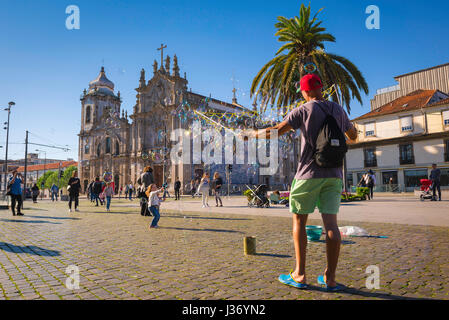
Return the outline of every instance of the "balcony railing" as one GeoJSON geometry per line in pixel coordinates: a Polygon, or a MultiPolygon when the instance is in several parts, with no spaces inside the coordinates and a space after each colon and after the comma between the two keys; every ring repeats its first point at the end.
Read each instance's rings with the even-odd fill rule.
{"type": "Polygon", "coordinates": [[[373,167],[377,167],[377,159],[372,159],[370,160],[364,160],[364,164],[366,168],[373,167]]]}
{"type": "Polygon", "coordinates": [[[415,160],[413,155],[412,157],[408,158],[403,158],[401,156],[399,160],[400,164],[400,165],[415,164],[415,160]]]}

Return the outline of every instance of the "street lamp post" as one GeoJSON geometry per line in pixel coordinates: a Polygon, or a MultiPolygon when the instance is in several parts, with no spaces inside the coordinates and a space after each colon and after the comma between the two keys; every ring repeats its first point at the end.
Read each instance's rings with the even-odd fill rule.
{"type": "Polygon", "coordinates": [[[9,133],[10,117],[11,107],[15,105],[15,103],[11,101],[11,102],[8,103],[8,108],[5,108],[5,111],[8,111],[8,119],[6,123],[5,122],[6,127],[3,128],[6,130],[7,130],[6,141],[6,151],[5,158],[4,175],[5,173],[4,182],[4,192],[6,193],[7,178],[8,170],[8,151],[9,137],[9,133]]]}
{"type": "Polygon", "coordinates": [[[165,171],[166,162],[166,158],[167,142],[167,137],[166,139],[167,132],[166,127],[166,123],[164,120],[164,142],[163,159],[163,186],[166,182],[165,171]]]}

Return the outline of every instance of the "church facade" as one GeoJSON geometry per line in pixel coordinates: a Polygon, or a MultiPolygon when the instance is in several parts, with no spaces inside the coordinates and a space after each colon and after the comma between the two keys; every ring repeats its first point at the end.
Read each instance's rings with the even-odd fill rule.
{"type": "MultiPolygon", "coordinates": [[[[81,129],[79,135],[79,175],[84,191],[87,187],[88,183],[105,172],[111,172],[117,189],[131,183],[135,185],[138,178],[146,165],[151,165],[157,185],[161,186],[165,178],[171,189],[177,176],[181,180],[183,188],[193,179],[198,179],[205,172],[212,174],[217,171],[227,180],[226,164],[212,165],[185,163],[174,164],[170,160],[170,150],[172,146],[170,135],[173,130],[180,128],[188,130],[192,127],[192,121],[182,121],[176,114],[178,106],[185,102],[193,106],[200,105],[207,99],[207,107],[217,112],[240,114],[248,114],[249,110],[238,104],[234,96],[233,102],[229,103],[201,95],[188,90],[186,75],[181,76],[176,55],[175,54],[172,69],[169,55],[165,60],[165,65],[160,65],[155,61],[153,65],[153,77],[147,81],[145,69],[141,71],[133,113],[129,116],[122,110],[120,92],[115,93],[113,83],[107,78],[103,66],[97,78],[89,83],[89,89],[84,91],[81,97],[81,129]]],[[[233,185],[267,183],[284,183],[292,178],[294,171],[294,163],[290,164],[292,158],[285,155],[281,156],[288,164],[281,164],[281,169],[277,175],[262,179],[252,165],[239,164],[233,166],[229,177],[233,185]]]]}

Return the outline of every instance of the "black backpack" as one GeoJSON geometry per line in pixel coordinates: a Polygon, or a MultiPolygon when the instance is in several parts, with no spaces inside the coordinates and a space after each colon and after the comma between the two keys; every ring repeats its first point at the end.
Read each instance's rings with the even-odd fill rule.
{"type": "Polygon", "coordinates": [[[335,118],[324,109],[318,101],[319,108],[320,107],[326,115],[326,117],[320,129],[316,140],[315,161],[318,166],[324,168],[335,168],[342,167],[345,156],[348,150],[345,137],[335,118]]]}
{"type": "Polygon", "coordinates": [[[102,191],[102,183],[98,181],[96,181],[93,186],[93,192],[96,194],[100,194],[102,191]]]}

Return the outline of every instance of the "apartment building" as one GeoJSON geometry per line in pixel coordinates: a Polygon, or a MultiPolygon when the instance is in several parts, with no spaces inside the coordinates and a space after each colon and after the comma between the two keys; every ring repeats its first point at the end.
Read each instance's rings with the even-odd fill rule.
{"type": "MultiPolygon", "coordinates": [[[[347,176],[349,185],[356,185],[363,174],[370,169],[375,172],[377,180],[377,191],[391,191],[410,192],[420,185],[420,179],[428,178],[432,163],[436,163],[442,171],[441,182],[443,188],[447,188],[449,184],[449,94],[436,89],[429,90],[419,89],[395,99],[353,120],[355,125],[359,132],[357,141],[350,143],[347,158],[347,176]]],[[[449,76],[446,80],[449,85],[449,76]]]]}

